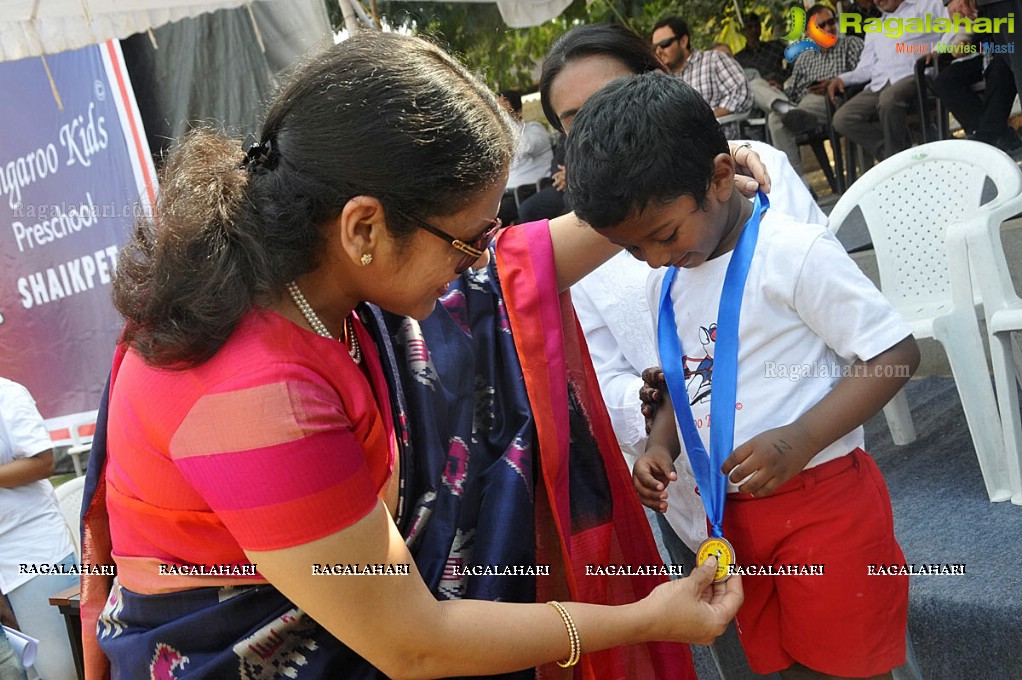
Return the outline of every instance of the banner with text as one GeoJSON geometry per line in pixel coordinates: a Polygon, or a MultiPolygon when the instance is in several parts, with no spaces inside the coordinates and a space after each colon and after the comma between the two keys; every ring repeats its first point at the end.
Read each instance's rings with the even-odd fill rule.
{"type": "Polygon", "coordinates": [[[111,278],[116,269],[118,254],[141,211],[148,211],[154,200],[156,176],[118,42],[112,41],[47,57],[0,63],[0,90],[8,93],[0,104],[4,129],[0,141],[0,375],[27,386],[56,441],[65,443],[71,440],[71,428],[82,426],[81,435],[88,435],[110,365],[114,345],[122,324],[111,302],[111,278]]]}

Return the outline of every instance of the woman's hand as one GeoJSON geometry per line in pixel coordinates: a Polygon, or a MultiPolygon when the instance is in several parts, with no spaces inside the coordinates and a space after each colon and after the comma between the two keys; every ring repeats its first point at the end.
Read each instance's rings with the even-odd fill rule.
{"type": "Polygon", "coordinates": [[[659,585],[640,603],[653,611],[648,616],[662,631],[656,639],[697,644],[710,644],[724,632],[729,621],[733,619],[745,599],[740,575],[734,575],[723,583],[712,583],[716,570],[716,557],[710,557],[687,577],[659,585]]]}
{"type": "Polygon", "coordinates": [[[753,197],[758,189],[762,189],[765,193],[769,193],[771,186],[771,180],[759,155],[751,148],[751,144],[747,142],[732,142],[728,144],[737,165],[735,179],[736,186],[742,194],[749,198],[753,197]]]}
{"type": "MultiPolygon", "coordinates": [[[[568,657],[570,646],[563,619],[548,604],[458,600],[437,601],[427,589],[403,540],[382,501],[369,514],[343,530],[298,546],[266,551],[246,551],[249,559],[272,585],[349,647],[390,677],[415,679],[514,672],[568,657]],[[398,572],[392,575],[323,575],[316,572],[316,566],[335,563],[354,565],[393,565],[398,572]]],[[[644,600],[616,606],[574,602],[561,603],[571,614],[585,652],[655,640],[706,643],[718,636],[742,603],[741,581],[734,576],[725,584],[711,585],[715,568],[704,565],[690,577],[656,587],[644,600]]]]}

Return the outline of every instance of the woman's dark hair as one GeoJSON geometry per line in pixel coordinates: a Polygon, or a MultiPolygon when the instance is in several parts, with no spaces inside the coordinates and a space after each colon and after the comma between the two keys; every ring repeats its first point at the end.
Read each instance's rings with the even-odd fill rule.
{"type": "Polygon", "coordinates": [[[350,199],[361,194],[377,198],[385,208],[388,228],[396,238],[407,238],[416,228],[399,216],[408,213],[424,218],[454,214],[502,179],[515,150],[514,124],[490,90],[441,49],[419,38],[376,32],[347,39],[302,64],[269,108],[255,149],[246,155],[238,143],[208,129],[194,130],[182,138],[163,169],[155,216],[137,223],[133,241],[119,254],[114,303],[127,322],[123,339],[152,365],[181,368],[198,365],[216,353],[248,309],[282,294],[288,281],[315,268],[324,240],[321,225],[338,215],[350,199]]]}
{"type": "Polygon", "coordinates": [[[713,174],[715,156],[729,153],[729,147],[711,108],[699,93],[681,79],[662,72],[649,73],[618,79],[590,97],[575,117],[567,140],[566,177],[576,215],[597,229],[614,227],[654,202],[668,202],[689,194],[702,208],[713,174]]]}
{"type": "Polygon", "coordinates": [[[615,24],[590,24],[573,28],[556,40],[543,62],[540,83],[541,103],[547,120],[556,131],[565,132],[550,102],[550,89],[553,82],[567,64],[573,60],[594,55],[604,55],[617,59],[635,74],[664,69],[648,42],[626,27],[615,24]]]}

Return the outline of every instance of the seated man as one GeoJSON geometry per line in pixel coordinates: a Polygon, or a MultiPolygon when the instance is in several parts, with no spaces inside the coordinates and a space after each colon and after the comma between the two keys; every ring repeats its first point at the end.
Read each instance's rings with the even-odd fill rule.
{"type": "MultiPolygon", "coordinates": [[[[669,72],[682,78],[705,99],[718,118],[734,113],[745,113],[751,110],[753,101],[743,69],[734,59],[717,50],[702,51],[691,49],[689,30],[686,22],[677,15],[660,19],[654,26],[652,40],[657,56],[669,72]]],[[[738,124],[731,123],[722,127],[727,138],[740,137],[738,124]]]]}
{"type": "Polygon", "coordinates": [[[785,43],[779,40],[761,41],[763,27],[759,15],[750,12],[746,17],[742,32],[746,40],[746,47],[738,52],[735,58],[744,69],[754,69],[758,71],[762,79],[772,87],[779,89],[785,79],[786,61],[784,57],[785,43]]]}
{"type": "MultiPolygon", "coordinates": [[[[948,63],[942,67],[933,84],[933,88],[944,105],[950,110],[971,139],[993,145],[1014,156],[1022,155],[1022,143],[1014,129],[1008,125],[1008,119],[1016,94],[1016,88],[1010,65],[1004,55],[998,54],[981,55],[977,52],[952,50],[948,63]],[[972,89],[977,82],[985,82],[983,93],[978,93],[972,89]]],[[[952,43],[970,46],[973,38],[964,35],[952,43]]]]}
{"type": "Polygon", "coordinates": [[[754,70],[758,77],[749,77],[749,85],[756,107],[765,113],[769,113],[774,102],[785,98],[781,89],[786,76],[786,68],[787,62],[784,57],[785,43],[779,40],[761,41],[762,23],[758,14],[750,13],[746,15],[742,33],[746,40],[746,46],[734,57],[748,74],[754,70]]]}
{"type": "Polygon", "coordinates": [[[774,102],[767,119],[773,145],[785,153],[799,175],[803,174],[801,154],[795,139],[797,135],[827,121],[827,111],[825,95],[829,81],[841,73],[853,70],[857,66],[863,47],[863,39],[853,35],[845,35],[837,31],[837,20],[832,10],[825,5],[817,4],[808,10],[807,21],[813,21],[825,31],[837,36],[837,42],[831,47],[820,47],[820,51],[806,51],[796,57],[783,97],[774,102]]]}
{"type": "Polygon", "coordinates": [[[521,125],[517,151],[510,168],[508,180],[501,202],[498,215],[502,222],[507,225],[519,222],[518,208],[515,196],[515,188],[524,185],[535,187],[537,181],[548,176],[553,154],[549,133],[542,124],[534,121],[522,122],[522,98],[517,89],[500,92],[501,98],[506,102],[514,117],[521,125]]]}
{"type": "Polygon", "coordinates": [[[1022,32],[1015,29],[1014,17],[1022,17],[1022,0],[951,0],[946,2],[949,15],[957,13],[974,18],[978,15],[994,22],[994,30],[987,37],[993,44],[991,51],[1005,56],[1013,74],[1017,92],[1022,93],[1022,32]]]}
{"type": "MultiPolygon", "coordinates": [[[[879,161],[911,146],[907,120],[908,109],[916,100],[914,66],[917,59],[941,39],[941,34],[933,32],[906,32],[901,37],[893,38],[879,32],[867,32],[859,64],[855,69],[842,73],[828,84],[827,93],[832,100],[848,86],[866,84],[865,88],[842,105],[834,116],[833,125],[836,131],[861,147],[879,161]]],[[[876,6],[883,12],[882,19],[924,19],[927,14],[933,17],[947,16],[941,0],[876,0],[876,6]]]]}

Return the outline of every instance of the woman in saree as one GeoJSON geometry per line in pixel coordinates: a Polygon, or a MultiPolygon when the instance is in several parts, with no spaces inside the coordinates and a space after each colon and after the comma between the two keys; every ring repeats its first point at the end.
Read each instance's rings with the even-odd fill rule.
{"type": "Polygon", "coordinates": [[[98,678],[107,658],[114,677],[433,677],[489,675],[556,677],[577,663],[584,677],[685,677],[692,669],[684,642],[707,642],[721,631],[741,602],[740,580],[710,586],[710,567],[672,584],[654,571],[631,577],[586,574],[586,567],[657,563],[655,548],[622,463],[570,310],[554,295],[613,254],[600,237],[570,218],[507,229],[492,247],[497,209],[513,147],[512,125],[491,93],[442,51],[416,38],[377,33],[348,40],[301,67],[270,108],[257,143],[244,156],[235,144],[207,132],[191,133],[167,162],[154,221],[140,224],[120,263],[114,297],[127,322],[111,375],[107,419],[101,419],[85,517],[85,563],[117,562],[116,584],[89,577],[82,586],[88,662],[98,678]],[[98,617],[98,648],[87,640],[98,617]]]}

